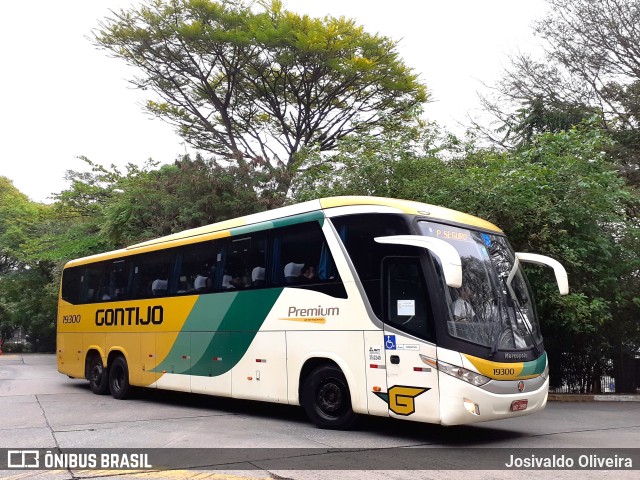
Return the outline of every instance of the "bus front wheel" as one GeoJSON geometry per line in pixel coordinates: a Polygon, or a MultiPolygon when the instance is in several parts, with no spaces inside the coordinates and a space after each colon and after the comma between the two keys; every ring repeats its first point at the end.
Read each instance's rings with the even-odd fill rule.
{"type": "Polygon", "coordinates": [[[357,414],[353,413],[349,389],[345,376],[337,366],[329,365],[321,365],[313,370],[308,376],[304,383],[302,391],[302,404],[309,418],[320,428],[333,429],[349,429],[357,419],[357,414]]]}
{"type": "Polygon", "coordinates": [[[104,367],[100,355],[94,354],[89,361],[88,376],[90,387],[93,393],[99,395],[103,395],[107,393],[109,389],[109,384],[108,371],[104,367]]]}
{"type": "Polygon", "coordinates": [[[111,394],[115,399],[124,399],[129,395],[131,388],[129,381],[129,376],[127,363],[124,357],[118,355],[114,360],[109,369],[109,386],[111,394]]]}

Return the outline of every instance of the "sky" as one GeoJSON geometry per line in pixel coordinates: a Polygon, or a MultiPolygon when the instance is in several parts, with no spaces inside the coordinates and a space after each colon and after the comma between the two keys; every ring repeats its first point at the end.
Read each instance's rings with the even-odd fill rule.
{"type": "MultiPolygon", "coordinates": [[[[187,147],[171,126],[143,111],[142,104],[151,94],[134,89],[128,81],[137,72],[94,46],[89,39],[92,30],[110,11],[137,5],[138,0],[32,0],[3,3],[3,24],[0,33],[0,175],[9,178],[19,190],[35,201],[52,202],[51,195],[68,187],[64,177],[66,170],[83,170],[86,166],[77,157],[84,156],[97,163],[122,167],[128,163],[142,164],[149,158],[168,164],[187,151],[187,147]]],[[[467,115],[479,109],[478,93],[499,79],[511,53],[536,51],[541,41],[533,36],[531,25],[548,11],[544,0],[393,0],[284,0],[286,9],[318,17],[328,15],[352,18],[370,32],[376,32],[399,41],[398,51],[407,65],[414,69],[428,88],[432,101],[425,106],[425,117],[456,133],[462,133],[467,115]]]]}

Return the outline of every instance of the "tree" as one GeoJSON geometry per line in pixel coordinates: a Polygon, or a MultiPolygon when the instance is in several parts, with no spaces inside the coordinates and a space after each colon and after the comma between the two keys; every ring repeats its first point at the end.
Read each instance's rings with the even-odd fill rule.
{"type": "Polygon", "coordinates": [[[285,10],[280,1],[251,5],[241,0],[218,2],[207,0],[152,0],[137,8],[117,12],[102,22],[95,35],[96,44],[137,68],[143,74],[131,81],[138,88],[154,91],[158,98],[147,101],[146,110],[174,125],[189,144],[244,168],[247,162],[268,174],[276,191],[274,205],[281,205],[298,170],[298,153],[306,147],[313,147],[322,152],[334,149],[342,138],[351,134],[378,133],[383,123],[393,116],[399,121],[427,98],[426,91],[413,72],[400,60],[395,42],[386,37],[370,34],[350,19],[327,17],[321,19],[302,16],[285,10]]]}
{"type": "Polygon", "coordinates": [[[0,176],[0,334],[3,341],[10,337],[20,325],[33,341],[36,350],[52,351],[55,340],[55,303],[57,296],[51,291],[53,264],[41,258],[35,245],[40,241],[45,231],[42,226],[46,224],[51,212],[49,207],[31,201],[14,187],[8,179],[0,176]]]}
{"type": "Polygon", "coordinates": [[[169,165],[164,165],[158,169],[138,170],[130,173],[117,182],[117,191],[105,209],[102,231],[110,241],[117,245],[132,243],[253,213],[264,210],[270,202],[268,194],[261,196],[255,191],[259,176],[233,165],[225,167],[198,156],[192,161],[188,155],[169,165]]]}
{"type": "Polygon", "coordinates": [[[429,125],[418,119],[417,113],[413,120],[399,127],[393,124],[385,125],[381,134],[376,136],[350,136],[343,139],[334,155],[324,159],[322,153],[318,149],[306,150],[301,166],[301,173],[292,186],[294,200],[303,201],[332,195],[359,195],[394,196],[398,191],[395,182],[399,179],[393,174],[397,165],[412,161],[426,154],[436,154],[446,145],[449,149],[452,145],[451,137],[445,138],[434,125],[429,125]]]}
{"type": "Polygon", "coordinates": [[[11,271],[0,279],[0,304],[8,311],[13,329],[21,325],[33,350],[43,352],[55,352],[55,334],[57,298],[57,288],[59,284],[59,275],[55,275],[53,265],[47,262],[39,262],[34,267],[11,271]]]}
{"type": "MultiPolygon", "coordinates": [[[[218,162],[196,155],[194,159],[187,154],[169,165],[158,166],[154,161],[148,161],[144,166],[128,165],[124,173],[114,166],[107,168],[83,158],[91,170],[82,172],[73,171],[67,172],[67,178],[72,181],[70,188],[56,195],[56,208],[76,219],[69,235],[63,236],[57,251],[64,247],[67,254],[72,244],[71,239],[73,231],[85,233],[83,245],[77,245],[85,250],[84,255],[117,248],[153,238],[265,210],[272,202],[271,191],[264,186],[269,184],[264,175],[244,163],[244,169],[237,165],[222,165],[218,162]]],[[[70,255],[68,259],[83,255],[70,255]]]]}
{"type": "Polygon", "coordinates": [[[486,108],[497,117],[503,136],[501,143],[512,144],[530,140],[532,132],[555,131],[579,124],[583,119],[596,115],[599,119],[600,127],[609,132],[616,141],[610,148],[610,153],[616,161],[630,184],[640,186],[640,48],[640,0],[547,0],[551,8],[546,18],[536,23],[533,30],[544,40],[545,55],[543,60],[536,60],[525,53],[513,57],[511,66],[495,88],[495,97],[485,99],[486,108]]]}
{"type": "Polygon", "coordinates": [[[18,267],[25,259],[22,246],[29,238],[31,229],[43,211],[43,207],[30,201],[28,197],[15,188],[10,180],[5,177],[0,177],[0,276],[9,271],[18,267]]]}

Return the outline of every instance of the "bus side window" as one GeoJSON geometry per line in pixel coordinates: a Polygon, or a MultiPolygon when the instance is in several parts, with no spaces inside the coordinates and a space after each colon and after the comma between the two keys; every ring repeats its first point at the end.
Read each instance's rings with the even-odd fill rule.
{"type": "Polygon", "coordinates": [[[132,279],[132,299],[139,299],[155,297],[160,297],[168,295],[171,282],[172,250],[163,250],[159,251],[133,256],[132,279]]]}
{"type": "Polygon", "coordinates": [[[340,280],[338,272],[318,221],[314,221],[280,228],[273,230],[272,243],[272,264],[267,276],[273,285],[303,288],[318,291],[339,298],[346,298],[346,292],[340,280]]]}
{"type": "Polygon", "coordinates": [[[83,285],[85,277],[85,267],[74,267],[64,270],[62,280],[62,299],[72,304],[79,304],[82,300],[83,285]]]}
{"type": "Polygon", "coordinates": [[[378,318],[383,319],[383,313],[381,293],[382,289],[381,268],[383,258],[392,255],[412,255],[415,248],[396,245],[386,245],[375,242],[374,237],[396,235],[406,235],[411,233],[408,223],[400,214],[354,214],[331,219],[347,251],[372,308],[378,318]]]}
{"type": "Polygon", "coordinates": [[[129,269],[128,271],[129,262],[123,259],[114,261],[111,266],[111,272],[112,300],[125,300],[129,299],[128,291],[129,269]]]}
{"type": "Polygon", "coordinates": [[[103,276],[104,263],[96,263],[83,266],[64,269],[62,283],[62,299],[73,304],[84,304],[96,302],[100,300],[98,294],[100,287],[100,283],[103,276]]]}
{"type": "Polygon", "coordinates": [[[214,290],[216,283],[217,272],[222,258],[219,241],[207,241],[178,248],[178,257],[176,269],[176,276],[177,280],[176,293],[179,295],[208,293],[214,290]]]}
{"type": "Polygon", "coordinates": [[[433,322],[428,302],[428,296],[419,257],[389,257],[384,259],[383,264],[385,283],[386,302],[385,323],[425,340],[435,341],[433,322]]]}
{"type": "Polygon", "coordinates": [[[127,294],[128,282],[128,264],[126,260],[117,260],[113,261],[105,262],[104,267],[101,271],[101,277],[97,300],[98,301],[127,300],[128,296],[127,294]]]}
{"type": "Polygon", "coordinates": [[[103,276],[103,271],[105,267],[105,263],[95,263],[87,266],[85,273],[83,276],[83,284],[84,282],[82,293],[81,303],[93,303],[101,301],[99,294],[100,290],[100,283],[103,276]]]}
{"type": "Polygon", "coordinates": [[[267,234],[264,232],[257,232],[250,235],[238,238],[234,238],[228,241],[227,245],[223,277],[222,288],[226,290],[244,289],[261,287],[266,285],[265,281],[267,244],[267,234]]]}

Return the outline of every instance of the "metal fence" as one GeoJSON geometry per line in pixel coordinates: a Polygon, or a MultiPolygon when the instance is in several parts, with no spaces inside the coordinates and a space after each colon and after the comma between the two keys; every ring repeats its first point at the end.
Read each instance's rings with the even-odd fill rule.
{"type": "Polygon", "coordinates": [[[599,378],[599,392],[596,391],[595,382],[585,381],[574,381],[572,384],[564,383],[560,386],[550,387],[549,390],[550,393],[568,393],[575,394],[598,393],[616,393],[615,381],[614,377],[605,375],[599,378]]]}
{"type": "Polygon", "coordinates": [[[587,394],[626,393],[640,393],[640,355],[626,355],[618,364],[617,374],[612,361],[606,362],[597,369],[593,364],[578,357],[565,354],[555,358],[557,367],[551,370],[551,381],[549,391],[553,393],[587,394]]]}

